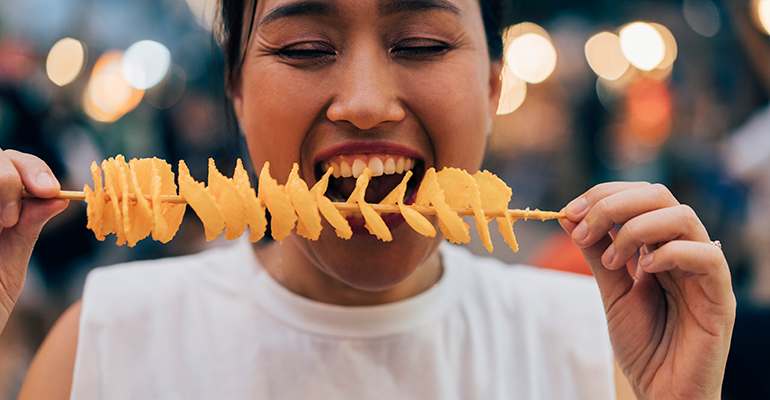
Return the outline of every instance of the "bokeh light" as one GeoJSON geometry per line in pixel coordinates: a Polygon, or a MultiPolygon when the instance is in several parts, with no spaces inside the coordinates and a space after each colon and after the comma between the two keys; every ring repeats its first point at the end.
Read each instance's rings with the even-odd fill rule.
{"type": "Polygon", "coordinates": [[[217,9],[215,0],[185,0],[195,18],[196,22],[204,28],[210,31],[213,26],[217,9]]]}
{"type": "Polygon", "coordinates": [[[765,33],[770,35],[770,0],[754,0],[753,5],[760,27],[765,33]]]}
{"type": "Polygon", "coordinates": [[[669,137],[672,121],[673,105],[670,90],[666,84],[654,79],[641,79],[630,86],[627,95],[628,125],[639,142],[649,147],[655,147],[660,145],[669,137]]]}
{"type": "Polygon", "coordinates": [[[585,52],[588,63],[594,72],[601,77],[608,80],[615,80],[622,76],[630,66],[621,49],[619,37],[613,33],[607,32],[602,32],[595,35],[588,40],[585,46],[585,52]]]}
{"type": "Polygon", "coordinates": [[[665,48],[664,58],[656,68],[656,69],[665,70],[672,66],[678,55],[678,46],[675,37],[667,27],[657,23],[650,23],[650,25],[657,30],[663,40],[665,48]]]}
{"type": "Polygon", "coordinates": [[[82,42],[72,38],[64,38],[55,43],[49,52],[46,62],[46,71],[49,79],[58,86],[64,86],[72,82],[81,74],[84,69],[86,57],[86,48],[82,42]]]}
{"type": "Polygon", "coordinates": [[[515,73],[510,68],[504,67],[501,76],[502,84],[502,90],[497,112],[498,115],[510,114],[520,107],[527,95],[527,83],[517,77],[515,73]]]}
{"type": "Polygon", "coordinates": [[[136,89],[145,90],[157,85],[165,76],[169,69],[171,61],[170,51],[162,44],[151,40],[143,40],[133,44],[127,49],[123,55],[121,65],[121,72],[126,82],[136,89]]]}
{"type": "Polygon", "coordinates": [[[660,33],[652,25],[642,22],[634,22],[622,28],[619,35],[621,48],[623,53],[630,63],[640,70],[647,71],[655,69],[663,60],[666,53],[664,41],[660,33]]]}
{"type": "Polygon", "coordinates": [[[516,38],[511,42],[506,51],[507,63],[508,67],[522,80],[529,83],[538,83],[543,81],[549,77],[555,69],[557,57],[555,48],[549,39],[539,34],[533,33],[527,33],[516,38]]]}
{"type": "Polygon", "coordinates": [[[160,109],[166,109],[177,103],[184,93],[187,82],[187,76],[184,70],[178,65],[172,63],[167,76],[157,85],[145,92],[145,100],[154,107],[160,109]]]}
{"type": "Polygon", "coordinates": [[[692,30],[701,35],[707,37],[712,37],[718,33],[721,27],[721,16],[717,5],[711,0],[684,0],[683,5],[683,11],[686,22],[692,30]]]}
{"type": "Polygon", "coordinates": [[[123,54],[119,51],[110,51],[105,53],[99,58],[94,66],[88,85],[84,93],[83,102],[84,111],[94,120],[102,122],[114,122],[133,109],[139,104],[144,94],[144,90],[135,89],[125,81],[121,72],[121,63],[123,54]]]}

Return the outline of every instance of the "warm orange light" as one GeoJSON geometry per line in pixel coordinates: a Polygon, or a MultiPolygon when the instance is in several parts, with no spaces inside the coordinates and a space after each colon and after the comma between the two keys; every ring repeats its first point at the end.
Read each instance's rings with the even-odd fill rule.
{"type": "Polygon", "coordinates": [[[132,87],[125,81],[121,73],[121,67],[122,51],[111,51],[102,55],[97,61],[95,65],[84,95],[83,104],[84,111],[93,119],[102,122],[114,122],[133,109],[140,103],[145,90],[139,90],[132,87]]]}
{"type": "Polygon", "coordinates": [[[652,79],[643,79],[632,84],[628,91],[626,101],[628,116],[628,124],[637,140],[648,147],[655,147],[664,143],[670,134],[673,108],[671,94],[668,87],[665,83],[652,79]]]}

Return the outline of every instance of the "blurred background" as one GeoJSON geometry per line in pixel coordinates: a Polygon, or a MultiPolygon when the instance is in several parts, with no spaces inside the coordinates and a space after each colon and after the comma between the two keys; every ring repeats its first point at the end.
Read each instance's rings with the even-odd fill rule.
{"type": "MultiPolygon", "coordinates": [[[[503,75],[504,92],[489,144],[485,167],[501,176],[515,191],[511,206],[557,210],[596,183],[612,180],[644,180],[666,184],[681,201],[695,208],[714,239],[720,240],[732,271],[739,309],[725,383],[724,399],[770,398],[770,250],[770,0],[551,1],[511,3],[514,24],[505,33],[507,63],[503,75]]],[[[214,157],[221,171],[232,171],[239,147],[224,106],[222,61],[211,32],[215,3],[207,0],[0,0],[0,148],[11,148],[35,154],[49,163],[65,189],[80,190],[91,181],[89,165],[120,153],[129,158],[158,156],[175,165],[184,158],[197,180],[206,180],[207,158],[214,157]]],[[[60,313],[80,297],[86,273],[94,267],[126,261],[192,253],[223,241],[205,242],[200,222],[190,212],[176,238],[165,246],[146,239],[133,248],[114,246],[114,236],[101,243],[86,229],[85,204],[75,201],[45,227],[33,257],[25,290],[0,339],[0,399],[14,399],[33,354],[60,313]]],[[[494,256],[506,261],[590,274],[578,251],[555,222],[518,221],[514,225],[522,250],[513,254],[498,236],[494,256]]],[[[468,247],[482,254],[487,253],[475,238],[468,247]]]]}

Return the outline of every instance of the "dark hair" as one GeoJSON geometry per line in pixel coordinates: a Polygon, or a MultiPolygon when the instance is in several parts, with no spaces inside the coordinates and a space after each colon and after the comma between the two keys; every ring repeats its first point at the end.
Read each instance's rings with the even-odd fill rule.
{"type": "MultiPolygon", "coordinates": [[[[243,57],[242,42],[244,37],[248,44],[254,21],[257,0],[221,0],[220,4],[219,39],[225,62],[225,73],[227,87],[240,72],[243,57]],[[244,17],[247,13],[251,14],[247,32],[244,32],[244,17]]],[[[503,53],[503,44],[501,36],[502,32],[505,27],[505,20],[502,0],[479,0],[489,55],[491,60],[501,60],[503,53]]]]}

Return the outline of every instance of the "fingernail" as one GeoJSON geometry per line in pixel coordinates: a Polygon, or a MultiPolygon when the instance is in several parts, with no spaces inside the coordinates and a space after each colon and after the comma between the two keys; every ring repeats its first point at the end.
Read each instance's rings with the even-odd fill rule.
{"type": "Polygon", "coordinates": [[[3,209],[0,217],[2,224],[8,227],[12,226],[16,223],[18,218],[19,208],[18,202],[13,202],[6,205],[3,209]]]}
{"type": "Polygon", "coordinates": [[[576,216],[581,214],[585,210],[587,206],[587,202],[585,198],[581,197],[571,202],[567,207],[567,211],[572,214],[576,216]]]}
{"type": "Polygon", "coordinates": [[[588,230],[587,224],[585,221],[581,221],[575,229],[573,230],[572,235],[573,239],[577,241],[581,242],[586,239],[589,233],[588,230]]]}
{"type": "Polygon", "coordinates": [[[615,251],[614,244],[610,244],[609,246],[604,253],[602,257],[602,262],[605,267],[609,268],[612,264],[614,260],[615,256],[615,251]]]}
{"type": "Polygon", "coordinates": [[[40,188],[46,188],[53,187],[57,186],[56,182],[50,174],[46,172],[40,172],[35,179],[35,181],[40,188]]]}
{"type": "Polygon", "coordinates": [[[651,265],[653,261],[653,254],[655,254],[651,252],[640,257],[639,262],[639,266],[643,268],[645,268],[651,265]]]}

